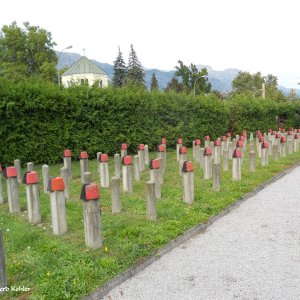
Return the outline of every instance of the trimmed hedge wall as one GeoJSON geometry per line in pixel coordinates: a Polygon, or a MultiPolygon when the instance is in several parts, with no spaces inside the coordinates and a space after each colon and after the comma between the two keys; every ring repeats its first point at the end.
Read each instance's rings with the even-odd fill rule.
{"type": "Polygon", "coordinates": [[[245,129],[254,131],[258,129],[263,130],[270,128],[277,128],[277,116],[281,115],[286,118],[286,126],[300,127],[299,113],[300,109],[299,103],[287,103],[279,104],[269,100],[250,100],[241,98],[228,101],[220,101],[214,95],[194,97],[181,94],[151,93],[141,90],[118,89],[108,88],[104,89],[90,88],[84,86],[62,89],[55,85],[29,81],[25,83],[14,84],[2,79],[0,83],[0,162],[4,164],[12,164],[13,160],[17,158],[24,162],[32,161],[36,163],[53,163],[61,161],[63,150],[67,148],[71,149],[74,157],[78,157],[81,150],[86,150],[93,159],[98,151],[110,154],[119,152],[121,143],[127,142],[132,153],[137,151],[138,143],[147,143],[152,151],[160,143],[162,135],[166,137],[170,147],[174,147],[177,138],[182,137],[186,145],[190,146],[193,139],[209,134],[214,139],[230,130],[238,133],[245,129]]]}

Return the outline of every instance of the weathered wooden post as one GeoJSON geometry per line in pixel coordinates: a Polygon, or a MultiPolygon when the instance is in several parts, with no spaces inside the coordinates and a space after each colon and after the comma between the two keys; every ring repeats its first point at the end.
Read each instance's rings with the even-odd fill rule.
{"type": "Polygon", "coordinates": [[[195,157],[195,140],[193,140],[192,143],[192,153],[194,159],[195,157]]]}
{"type": "Polygon", "coordinates": [[[152,159],[150,162],[149,169],[150,177],[150,181],[155,183],[155,195],[156,199],[160,199],[161,197],[161,191],[160,184],[161,186],[160,180],[160,176],[161,160],[159,159],[152,159]]]}
{"type": "Polygon", "coordinates": [[[127,156],[127,152],[128,146],[126,143],[122,143],[121,148],[121,158],[122,160],[124,156],[127,156]]]}
{"type": "Polygon", "coordinates": [[[213,166],[213,171],[212,169],[213,175],[213,191],[220,191],[220,164],[218,164],[214,163],[213,166]]]}
{"type": "Polygon", "coordinates": [[[244,142],[242,140],[238,140],[236,144],[236,149],[240,151],[241,152],[241,156],[240,163],[243,164],[243,160],[244,152],[243,153],[244,146],[244,142]]]}
{"type": "Polygon", "coordinates": [[[86,151],[82,151],[80,154],[80,158],[79,156],[80,162],[81,179],[82,184],[84,180],[83,177],[85,172],[88,172],[88,153],[86,151]]]}
{"type": "Polygon", "coordinates": [[[200,148],[200,166],[203,171],[204,168],[204,153],[205,149],[204,148],[200,148]]]}
{"type": "Polygon", "coordinates": [[[212,160],[214,160],[214,143],[212,140],[210,143],[210,146],[209,146],[212,150],[212,160]]]}
{"type": "Polygon", "coordinates": [[[9,212],[13,214],[13,213],[17,213],[20,212],[19,197],[19,187],[17,175],[17,169],[14,167],[6,167],[4,171],[4,175],[7,179],[7,192],[8,198],[9,212]]]}
{"type": "Polygon", "coordinates": [[[133,193],[133,189],[132,170],[132,161],[130,156],[124,156],[122,160],[122,171],[123,187],[123,191],[129,193],[133,193]]]}
{"type": "Polygon", "coordinates": [[[21,182],[22,184],[22,178],[21,167],[21,163],[19,159],[15,159],[17,160],[14,160],[14,166],[17,170],[18,176],[17,175],[19,185],[21,182]]]}
{"type": "Polygon", "coordinates": [[[176,148],[176,152],[177,162],[179,162],[179,149],[182,147],[183,141],[180,137],[177,141],[176,148]]]}
{"type": "Polygon", "coordinates": [[[282,136],[280,141],[281,147],[281,152],[280,150],[281,154],[281,157],[286,157],[286,137],[284,136],[282,136]]]}
{"type": "Polygon", "coordinates": [[[261,147],[262,147],[261,152],[261,166],[268,166],[268,149],[269,147],[268,142],[264,141],[263,140],[261,147]]]}
{"type": "Polygon", "coordinates": [[[28,162],[27,165],[27,172],[34,171],[34,163],[32,162],[28,162]]]}
{"type": "Polygon", "coordinates": [[[100,157],[102,153],[103,152],[97,152],[96,155],[97,166],[99,177],[100,175],[100,157]]]}
{"type": "Polygon", "coordinates": [[[157,218],[156,206],[155,187],[155,183],[151,181],[147,181],[146,184],[146,215],[148,220],[150,220],[155,221],[157,218]]]}
{"type": "Polygon", "coordinates": [[[179,150],[179,175],[182,176],[182,168],[183,164],[186,159],[187,149],[185,146],[182,146],[179,150]]]}
{"type": "Polygon", "coordinates": [[[293,135],[293,131],[288,131],[287,140],[287,147],[288,153],[289,155],[293,154],[294,150],[294,146],[293,139],[294,141],[293,135]]]}
{"type": "Polygon", "coordinates": [[[162,137],[161,142],[161,144],[165,147],[165,151],[167,151],[167,141],[165,137],[162,137]]]}
{"type": "Polygon", "coordinates": [[[191,161],[185,161],[183,164],[182,170],[183,172],[182,176],[183,180],[183,201],[188,204],[190,204],[194,203],[194,169],[193,165],[191,161]]]}
{"type": "Polygon", "coordinates": [[[110,181],[109,174],[108,156],[108,155],[104,153],[101,153],[100,158],[100,183],[101,187],[105,188],[109,188],[109,179],[110,181]]]}
{"type": "Polygon", "coordinates": [[[229,131],[226,135],[227,137],[227,145],[228,147],[228,143],[231,142],[231,134],[229,131]]]}
{"type": "Polygon", "coordinates": [[[145,154],[144,150],[145,146],[144,144],[139,144],[138,151],[139,160],[140,170],[141,172],[145,170],[145,154]]]}
{"type": "Polygon", "coordinates": [[[144,153],[145,161],[145,165],[149,165],[149,149],[148,145],[145,145],[144,148],[144,153]]]}
{"type": "Polygon", "coordinates": [[[228,153],[228,149],[224,149],[223,154],[223,171],[228,171],[229,169],[229,162],[228,153]]]}
{"type": "Polygon", "coordinates": [[[212,177],[212,149],[210,147],[206,147],[204,151],[204,179],[211,179],[212,177]]]}
{"type": "Polygon", "coordinates": [[[227,150],[227,138],[226,136],[222,136],[221,141],[221,153],[222,157],[223,155],[224,150],[227,150]]]}
{"type": "Polygon", "coordinates": [[[71,157],[72,155],[71,150],[67,149],[65,150],[64,151],[63,162],[64,166],[67,170],[69,182],[70,181],[72,180],[72,164],[71,157]]]}
{"type": "Polygon", "coordinates": [[[100,206],[99,202],[100,196],[99,186],[92,182],[91,172],[85,172],[84,177],[84,183],[82,187],[80,199],[83,200],[83,209],[84,225],[85,239],[85,243],[88,248],[97,249],[102,247],[101,219],[100,218],[100,206]]]}
{"type": "Polygon", "coordinates": [[[39,179],[37,174],[35,171],[31,171],[24,174],[23,183],[26,184],[26,192],[27,204],[28,218],[30,223],[34,225],[39,224],[41,223],[40,202],[38,183],[39,179]]]}
{"type": "Polygon", "coordinates": [[[261,136],[258,138],[257,147],[257,152],[258,158],[261,158],[261,146],[264,140],[263,136],[261,136]]]}
{"type": "Polygon", "coordinates": [[[241,140],[243,141],[243,145],[244,145],[243,151],[246,151],[247,145],[247,131],[245,130],[243,130],[242,135],[243,138],[241,140]]]}
{"type": "Polygon", "coordinates": [[[2,166],[0,162],[0,205],[3,204],[4,204],[3,192],[2,177],[2,166]]]}
{"type": "Polygon", "coordinates": [[[115,177],[120,178],[121,170],[120,171],[121,167],[120,158],[120,154],[115,154],[114,157],[114,173],[115,177]]]}
{"type": "Polygon", "coordinates": [[[249,152],[249,170],[252,174],[253,173],[256,171],[256,154],[253,150],[249,152]]]}
{"type": "Polygon", "coordinates": [[[229,141],[231,142],[228,142],[227,146],[228,148],[228,159],[231,160],[232,160],[233,150],[233,142],[229,141]]]}
{"type": "Polygon", "coordinates": [[[210,147],[210,136],[208,135],[207,134],[204,138],[204,148],[210,147]]]}
{"type": "Polygon", "coordinates": [[[158,158],[162,159],[161,160],[161,167],[160,165],[161,176],[163,176],[165,172],[166,164],[166,150],[164,145],[162,144],[160,145],[159,145],[157,150],[158,154],[157,152],[158,158]]]}
{"type": "Polygon", "coordinates": [[[274,143],[272,147],[272,156],[274,161],[278,161],[279,157],[279,146],[281,146],[276,143],[274,143]]]}
{"type": "Polygon", "coordinates": [[[241,150],[237,149],[235,149],[233,153],[232,164],[232,180],[235,181],[240,181],[241,179],[241,161],[242,155],[241,150]]]}
{"type": "Polygon", "coordinates": [[[201,161],[200,146],[201,148],[200,144],[201,146],[201,141],[200,139],[196,139],[195,142],[195,158],[196,162],[200,163],[201,161]]]}
{"type": "Polygon", "coordinates": [[[112,192],[112,196],[111,194],[112,200],[112,212],[113,214],[122,212],[121,211],[121,207],[120,194],[120,177],[115,177],[117,176],[113,177],[112,178],[111,184],[112,192]]]}
{"type": "Polygon", "coordinates": [[[294,136],[293,144],[294,150],[294,152],[299,152],[299,135],[297,132],[294,136]]]}
{"type": "Polygon", "coordinates": [[[66,207],[66,204],[64,192],[65,185],[64,187],[64,182],[62,177],[54,177],[56,178],[51,178],[49,181],[48,190],[50,193],[50,197],[51,215],[53,234],[56,235],[62,235],[66,233],[67,231],[66,207]]]}
{"type": "Polygon", "coordinates": [[[65,198],[66,200],[70,199],[70,184],[69,184],[70,182],[68,169],[65,166],[60,169],[60,176],[63,178],[64,182],[64,187],[65,185],[64,192],[65,198]]]}
{"type": "Polygon", "coordinates": [[[140,181],[141,180],[140,171],[140,165],[139,160],[142,158],[138,155],[135,155],[134,158],[134,177],[136,181],[140,181]]]}
{"type": "Polygon", "coordinates": [[[50,178],[49,171],[49,166],[45,164],[42,167],[42,175],[43,185],[43,189],[44,193],[48,193],[48,186],[50,178]]]}
{"type": "Polygon", "coordinates": [[[220,139],[216,139],[214,143],[214,164],[220,164],[221,162],[221,143],[220,139]]]}
{"type": "Polygon", "coordinates": [[[7,291],[8,291],[6,276],[6,265],[5,260],[4,245],[3,240],[2,231],[0,228],[0,294],[2,294],[7,291]]]}

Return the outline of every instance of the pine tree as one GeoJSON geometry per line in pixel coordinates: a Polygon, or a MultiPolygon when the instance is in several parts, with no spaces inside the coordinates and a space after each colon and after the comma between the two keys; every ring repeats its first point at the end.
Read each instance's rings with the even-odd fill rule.
{"type": "Polygon", "coordinates": [[[119,49],[118,55],[115,61],[114,62],[114,67],[113,86],[116,87],[121,87],[124,85],[126,74],[126,66],[123,58],[122,53],[120,50],[120,46],[119,49]]]}
{"type": "Polygon", "coordinates": [[[127,70],[125,81],[126,85],[131,85],[140,86],[145,88],[145,78],[144,80],[145,73],[143,69],[141,64],[138,59],[136,53],[133,48],[133,45],[131,45],[131,51],[129,55],[128,65],[127,70]]]}
{"type": "Polygon", "coordinates": [[[151,79],[151,85],[150,90],[153,91],[157,91],[159,89],[158,84],[157,78],[156,77],[154,73],[153,72],[151,79]]]}

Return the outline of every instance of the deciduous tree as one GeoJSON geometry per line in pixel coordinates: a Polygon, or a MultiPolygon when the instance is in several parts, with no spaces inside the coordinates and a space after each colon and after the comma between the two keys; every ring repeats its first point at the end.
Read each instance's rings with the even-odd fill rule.
{"type": "Polygon", "coordinates": [[[56,77],[56,72],[57,56],[53,48],[56,44],[52,40],[51,33],[37,26],[32,26],[27,22],[24,23],[24,28],[19,27],[14,21],[11,25],[4,25],[1,30],[0,35],[0,76],[4,76],[9,78],[18,80],[30,76],[36,76],[48,81],[53,81],[56,77]]]}
{"type": "Polygon", "coordinates": [[[196,65],[191,63],[189,67],[183,64],[183,62],[179,60],[178,62],[179,66],[176,66],[176,70],[175,75],[176,77],[180,77],[182,78],[182,82],[183,88],[187,93],[194,91],[194,87],[195,88],[195,92],[196,94],[205,93],[209,93],[211,89],[211,85],[207,77],[208,73],[206,68],[202,68],[200,71],[196,66],[196,65]]]}

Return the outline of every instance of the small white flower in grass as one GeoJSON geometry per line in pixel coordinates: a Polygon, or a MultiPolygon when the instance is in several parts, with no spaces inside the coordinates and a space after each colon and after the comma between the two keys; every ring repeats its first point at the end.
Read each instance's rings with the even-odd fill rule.
{"type": "Polygon", "coordinates": [[[8,228],[5,230],[8,232],[11,230],[8,228]]]}
{"type": "Polygon", "coordinates": [[[30,247],[29,245],[27,248],[28,250],[32,248],[30,247]]]}

